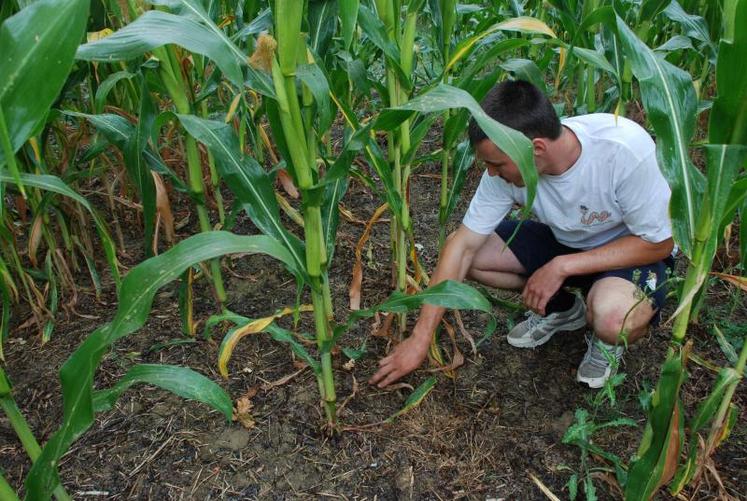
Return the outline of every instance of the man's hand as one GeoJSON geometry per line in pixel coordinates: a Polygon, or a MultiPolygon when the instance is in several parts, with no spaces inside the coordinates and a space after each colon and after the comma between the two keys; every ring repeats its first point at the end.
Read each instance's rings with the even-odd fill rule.
{"type": "Polygon", "coordinates": [[[383,388],[418,368],[426,357],[428,351],[429,345],[428,339],[411,336],[399,344],[390,355],[379,361],[379,370],[369,379],[369,384],[376,384],[379,388],[383,388]]]}
{"type": "Polygon", "coordinates": [[[526,283],[522,295],[524,303],[529,309],[539,314],[544,316],[547,303],[560,288],[567,277],[561,269],[560,260],[554,259],[532,273],[526,283]]]}

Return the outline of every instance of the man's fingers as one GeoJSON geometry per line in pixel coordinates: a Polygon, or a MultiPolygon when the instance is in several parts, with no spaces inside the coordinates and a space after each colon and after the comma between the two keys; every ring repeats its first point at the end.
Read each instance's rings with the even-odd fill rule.
{"type": "Polygon", "coordinates": [[[390,370],[390,369],[386,367],[381,367],[369,380],[369,384],[373,385],[377,383],[385,377],[386,375],[390,370]]]}
{"type": "Polygon", "coordinates": [[[401,375],[400,371],[395,370],[390,373],[382,382],[378,384],[378,388],[384,388],[390,384],[394,382],[401,377],[401,375]]]}

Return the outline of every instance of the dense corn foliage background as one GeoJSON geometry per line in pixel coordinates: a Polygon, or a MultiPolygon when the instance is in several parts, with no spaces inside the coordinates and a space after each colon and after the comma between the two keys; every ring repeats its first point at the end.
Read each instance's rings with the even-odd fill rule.
{"type": "MultiPolygon", "coordinates": [[[[746,211],[747,74],[741,67],[747,48],[747,0],[519,0],[488,2],[441,0],[5,0],[0,7],[0,265],[0,352],[10,329],[30,329],[48,342],[62,313],[74,310],[79,289],[116,287],[119,303],[115,318],[89,335],[61,369],[64,417],[53,437],[40,448],[13,399],[11,384],[0,364],[0,402],[34,464],[25,484],[28,499],[68,498],[57,477],[56,462],[92,424],[95,413],[111,408],[119,395],[133,384],[149,383],[217,408],[230,420],[232,400],[215,382],[185,367],[138,364],[112,388],[93,390],[96,368],[114,341],[137,331],[146,322],[157,289],[178,279],[184,335],[196,336],[191,287],[196,279],[211,282],[216,311],[206,324],[231,323],[220,349],[219,370],[225,375],[233,347],[245,335],[263,331],[290,348],[315,371],[329,432],[337,428],[332,347],[356,321],[379,312],[393,313],[400,336],[407,330],[407,313],[425,303],[487,312],[488,334],[496,327],[489,302],[471,286],[449,282],[427,289],[428,275],[419,262],[411,218],[418,208],[408,195],[411,173],[427,163],[439,163],[441,244],[474,155],[463,136],[471,116],[519,166],[532,199],[537,181],[529,139],[487,117],[477,103],[499,79],[524,78],[546,91],[562,116],[603,111],[623,115],[645,111],[645,124],[656,138],[659,164],[673,191],[671,212],[676,242],[688,263],[678,289],[670,349],[648,409],[648,424],[636,458],[616,471],[626,499],[648,499],[663,485],[676,494],[702,475],[703,466],[733,426],[738,412],[730,400],[744,373],[747,344],[720,343],[732,365],[721,369],[711,394],[686,421],[679,395],[689,357],[688,326],[697,316],[713,279],[709,274],[719,244],[737,238],[742,263],[719,277],[745,288],[747,225],[737,224],[746,211]],[[354,266],[348,318],[335,318],[327,271],[334,256],[339,203],[353,177],[367,186],[382,202],[374,218],[390,213],[392,296],[381,305],[361,311],[361,266],[354,266]],[[280,261],[298,286],[296,303],[255,320],[228,311],[220,257],[232,253],[264,253],[280,261]],[[172,204],[179,202],[195,208],[194,235],[177,243],[174,230],[190,223],[173,219],[172,204]],[[314,334],[281,329],[275,319],[312,312],[314,334]],[[119,222],[131,212],[142,227],[138,251],[126,242],[119,222]],[[262,234],[248,236],[231,233],[237,214],[244,211],[262,234]],[[436,151],[419,148],[424,138],[436,128],[441,144],[436,151]],[[132,252],[143,259],[125,274],[118,258],[132,252]],[[316,339],[315,350],[300,341],[305,337],[316,339]],[[302,292],[307,291],[312,305],[301,305],[302,292]]],[[[566,440],[594,453],[582,418],[570,429],[566,440]]],[[[436,382],[432,379],[414,393],[407,406],[415,406],[436,382]]],[[[15,492],[0,475],[0,498],[15,499],[15,492]]],[[[579,478],[588,499],[594,498],[592,477],[579,478]]],[[[431,354],[444,363],[436,343],[431,354]]]]}

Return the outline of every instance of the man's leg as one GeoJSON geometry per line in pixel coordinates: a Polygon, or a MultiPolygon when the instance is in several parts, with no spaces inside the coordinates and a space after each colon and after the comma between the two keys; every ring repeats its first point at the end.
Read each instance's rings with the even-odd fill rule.
{"type": "Polygon", "coordinates": [[[615,373],[625,349],[625,344],[635,342],[647,332],[649,324],[655,315],[657,306],[646,296],[638,285],[625,278],[617,276],[605,276],[594,283],[587,297],[587,319],[595,334],[587,339],[588,346],[587,351],[578,369],[577,380],[586,384],[592,388],[598,388],[604,385],[605,381],[615,373]]]}
{"type": "MultiPolygon", "coordinates": [[[[525,221],[516,233],[517,221],[503,221],[496,231],[476,254],[467,277],[495,288],[512,289],[524,288],[526,277],[557,256],[575,251],[558,243],[549,227],[537,222],[525,221]],[[509,246],[504,243],[514,235],[509,246]]],[[[585,309],[582,299],[562,289],[547,303],[547,315],[543,317],[531,312],[527,313],[527,320],[518,324],[508,333],[507,340],[514,347],[533,348],[547,342],[553,334],[559,331],[575,330],[585,325],[585,309]]]]}
{"type": "Polygon", "coordinates": [[[610,345],[622,343],[621,334],[625,336],[628,343],[633,343],[647,332],[649,324],[655,313],[652,303],[634,283],[619,277],[605,277],[594,283],[587,297],[587,320],[592,327],[597,338],[610,345]]]}
{"type": "Polygon", "coordinates": [[[525,275],[526,271],[512,251],[498,235],[493,233],[475,255],[472,265],[467,274],[468,278],[494,288],[507,289],[522,289],[526,281],[525,275]]]}

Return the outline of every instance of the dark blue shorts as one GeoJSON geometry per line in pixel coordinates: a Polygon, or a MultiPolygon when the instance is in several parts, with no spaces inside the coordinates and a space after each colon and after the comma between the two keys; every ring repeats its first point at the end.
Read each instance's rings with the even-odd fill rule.
{"type": "MultiPolygon", "coordinates": [[[[667,280],[671,275],[674,265],[673,259],[669,257],[664,260],[652,264],[570,277],[564,282],[564,286],[580,288],[586,295],[595,282],[605,277],[620,277],[637,285],[639,289],[645,293],[653,303],[656,313],[652,320],[655,324],[659,319],[659,314],[665,302],[667,291],[667,280]]],[[[581,252],[581,250],[565,246],[556,240],[549,226],[535,221],[524,221],[508,247],[527,271],[527,277],[557,256],[581,252]]],[[[519,222],[507,220],[498,225],[496,232],[502,240],[508,241],[519,222]]]]}

